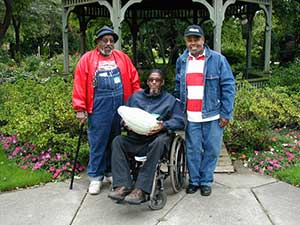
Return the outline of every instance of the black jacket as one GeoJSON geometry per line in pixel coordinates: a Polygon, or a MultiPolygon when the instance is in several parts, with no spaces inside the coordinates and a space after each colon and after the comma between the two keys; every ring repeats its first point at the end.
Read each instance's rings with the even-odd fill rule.
{"type": "Polygon", "coordinates": [[[169,130],[183,130],[185,127],[185,118],[183,109],[182,105],[179,100],[167,92],[163,90],[160,95],[156,96],[151,96],[149,93],[149,87],[144,90],[138,91],[131,96],[127,102],[126,105],[130,107],[137,107],[157,116],[157,120],[163,121],[164,129],[169,130]]]}

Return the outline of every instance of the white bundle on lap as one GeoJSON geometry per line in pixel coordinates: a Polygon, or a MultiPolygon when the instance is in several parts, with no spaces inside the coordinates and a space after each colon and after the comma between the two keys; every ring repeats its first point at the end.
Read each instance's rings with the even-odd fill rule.
{"type": "Polygon", "coordinates": [[[150,130],[156,126],[157,126],[157,121],[155,116],[139,108],[133,107],[124,106],[120,106],[118,109],[118,114],[121,116],[128,128],[138,134],[144,135],[148,134],[150,130]]]}

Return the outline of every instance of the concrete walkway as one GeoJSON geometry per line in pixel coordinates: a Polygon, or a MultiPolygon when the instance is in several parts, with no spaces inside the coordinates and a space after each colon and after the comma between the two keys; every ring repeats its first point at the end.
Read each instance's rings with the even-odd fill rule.
{"type": "Polygon", "coordinates": [[[154,211],[149,209],[147,205],[136,206],[114,204],[107,196],[111,186],[105,182],[100,195],[92,196],[87,193],[88,180],[85,176],[79,180],[75,180],[73,190],[69,190],[69,182],[51,183],[39,187],[9,192],[0,193],[0,225],[7,225],[300,225],[300,189],[266,176],[261,176],[241,168],[237,172],[229,174],[215,174],[215,182],[212,195],[208,197],[202,197],[198,192],[188,196],[184,190],[176,194],[172,193],[170,185],[166,179],[166,186],[168,198],[167,204],[162,210],[154,211]]]}

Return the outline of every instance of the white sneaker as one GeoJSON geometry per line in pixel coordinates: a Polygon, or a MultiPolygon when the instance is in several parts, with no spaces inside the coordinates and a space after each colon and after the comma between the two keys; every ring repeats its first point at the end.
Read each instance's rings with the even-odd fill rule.
{"type": "Polygon", "coordinates": [[[103,182],[107,182],[111,184],[112,184],[113,180],[112,176],[107,176],[109,177],[105,176],[104,177],[103,182]]]}
{"type": "Polygon", "coordinates": [[[89,194],[94,195],[96,195],[100,193],[101,181],[91,181],[89,187],[89,188],[88,190],[89,194]]]}

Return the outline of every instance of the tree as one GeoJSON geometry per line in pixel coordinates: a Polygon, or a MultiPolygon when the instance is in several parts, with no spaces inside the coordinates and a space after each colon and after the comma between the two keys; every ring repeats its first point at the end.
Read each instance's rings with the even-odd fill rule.
{"type": "MultiPolygon", "coordinates": [[[[6,32],[10,24],[12,16],[13,6],[13,0],[4,0],[5,8],[5,14],[3,20],[4,21],[0,23],[0,45],[1,45],[4,38],[6,32]]],[[[1,3],[0,5],[1,7],[1,3]]]]}
{"type": "Polygon", "coordinates": [[[279,51],[278,55],[281,62],[285,62],[290,61],[295,57],[300,56],[300,32],[298,28],[300,21],[300,0],[273,0],[273,4],[274,16],[278,21],[278,25],[274,31],[274,35],[272,37],[275,42],[274,44],[279,46],[279,51]]]}

